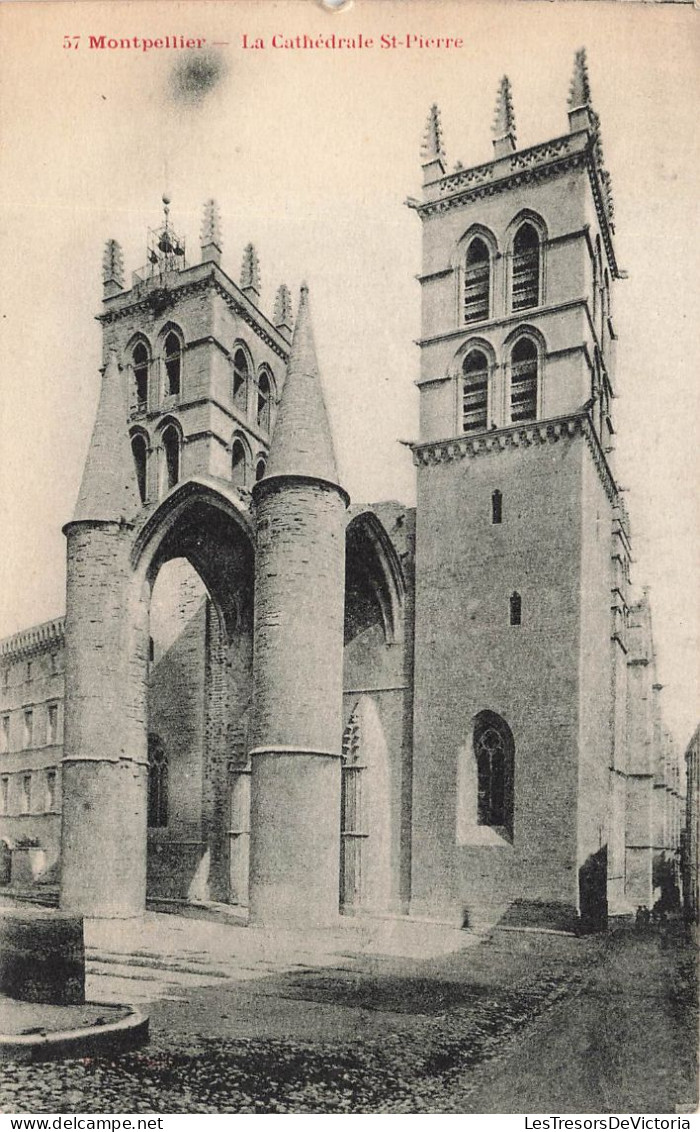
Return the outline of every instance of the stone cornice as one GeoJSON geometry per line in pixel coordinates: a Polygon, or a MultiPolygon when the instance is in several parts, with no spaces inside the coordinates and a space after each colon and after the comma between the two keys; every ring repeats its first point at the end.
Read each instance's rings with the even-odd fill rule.
{"type": "Polygon", "coordinates": [[[595,137],[586,130],[565,135],[487,163],[447,174],[425,186],[426,199],[422,201],[411,200],[407,203],[423,218],[523,185],[535,183],[554,177],[573,169],[586,167],[596,210],[609,262],[614,275],[620,277],[612,242],[612,228],[606,205],[595,155],[595,137]]]}
{"type": "MultiPolygon", "coordinates": [[[[454,329],[414,340],[416,345],[422,347],[443,341],[460,338],[465,340],[469,337],[477,337],[491,330],[510,325],[537,324],[536,320],[557,315],[564,311],[583,307],[587,310],[588,306],[586,298],[576,298],[559,303],[535,307],[519,312],[514,312],[495,318],[486,319],[479,322],[466,323],[454,329]]],[[[593,330],[589,312],[588,314],[589,327],[593,330]]]]}
{"type": "Polygon", "coordinates": [[[0,657],[4,660],[15,660],[49,651],[55,646],[62,646],[64,642],[65,619],[61,617],[19,632],[0,641],[0,657]]]}
{"type": "Polygon", "coordinates": [[[508,426],[490,430],[474,435],[461,435],[456,437],[410,445],[416,466],[430,466],[462,459],[502,452],[509,448],[523,448],[554,443],[561,439],[581,436],[586,440],[599,476],[609,498],[614,503],[617,499],[617,488],[589,415],[584,409],[566,416],[508,426]]]}

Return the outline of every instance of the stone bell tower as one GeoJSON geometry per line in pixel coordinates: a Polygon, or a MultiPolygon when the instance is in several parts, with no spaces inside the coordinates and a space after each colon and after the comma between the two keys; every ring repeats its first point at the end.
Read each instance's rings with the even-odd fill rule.
{"type": "Polygon", "coordinates": [[[254,682],[254,722],[252,766],[250,886],[250,921],[261,925],[330,924],[337,918],[340,845],[343,635],[345,563],[345,511],[349,501],[339,479],[312,334],[307,287],[302,288],[288,368],[265,476],[256,484],[253,495],[257,535],[255,590],[254,682]]]}
{"type": "Polygon", "coordinates": [[[505,913],[564,926],[605,916],[610,778],[625,746],[613,723],[625,698],[615,673],[624,669],[624,569],[614,572],[613,556],[629,556],[613,465],[614,334],[610,294],[619,273],[614,247],[612,199],[583,51],[576,55],[566,134],[530,148],[518,148],[511,83],[504,77],[498,91],[491,162],[448,172],[438,107],[430,111],[423,149],[423,197],[411,203],[422,222],[423,240],[420,399],[420,440],[414,447],[418,486],[417,510],[413,911],[470,923],[505,913]]]}

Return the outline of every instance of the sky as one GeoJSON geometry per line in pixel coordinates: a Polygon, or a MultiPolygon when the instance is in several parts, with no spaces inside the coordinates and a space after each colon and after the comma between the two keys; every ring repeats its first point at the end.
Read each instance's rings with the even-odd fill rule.
{"type": "Polygon", "coordinates": [[[685,745],[697,722],[699,624],[696,329],[698,304],[698,15],[690,5],[587,2],[356,0],[349,11],[330,13],[316,0],[59,3],[0,3],[3,66],[0,75],[0,351],[0,518],[3,534],[0,572],[0,637],[64,612],[65,548],[61,527],[72,515],[99,391],[101,263],[105,240],[115,237],[123,246],[127,275],[145,263],[147,229],[161,223],[163,191],[172,197],[171,218],[196,262],[203,201],[214,196],[222,212],[223,268],[237,280],[243,248],[253,240],[262,259],[262,308],[270,312],[278,284],[308,281],[319,356],[344,484],[355,501],[416,497],[411,454],[396,440],[417,438],[420,222],[404,201],[420,194],[420,141],[430,103],[441,107],[449,166],[489,161],[496,90],[504,72],[511,78],[520,148],[567,132],[566,102],[575,50],[584,45],[615,199],[617,259],[628,277],[616,287],[618,473],[632,519],[635,587],[649,586],[666,718],[679,744],[685,745]],[[271,38],[304,35],[373,36],[375,47],[345,51],[272,48],[271,38]],[[115,39],[178,36],[207,39],[203,50],[89,47],[101,35],[115,39]],[[378,48],[379,35],[461,37],[461,48],[378,48]],[[263,49],[243,48],[243,36],[266,41],[263,49]]]}

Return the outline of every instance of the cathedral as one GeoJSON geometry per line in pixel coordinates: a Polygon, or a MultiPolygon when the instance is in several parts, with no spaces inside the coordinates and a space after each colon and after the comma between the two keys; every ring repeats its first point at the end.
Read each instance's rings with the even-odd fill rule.
{"type": "Polygon", "coordinates": [[[412,446],[417,482],[416,508],[391,501],[365,505],[350,499],[339,475],[314,343],[312,310],[325,296],[279,286],[272,313],[262,310],[256,248],[246,247],[238,284],[226,273],[216,202],[206,202],[197,261],[191,263],[165,197],[163,223],[148,235],[147,264],[126,280],[120,245],[110,239],[103,258],[102,390],[75,511],[67,525],[66,616],[0,641],[0,884],[60,886],[60,907],[88,917],[138,917],[147,901],[226,902],[263,926],[332,925],[339,915],[409,916],[467,928],[496,923],[587,930],[654,903],[677,871],[680,807],[678,763],[660,711],[648,594],[630,585],[630,526],[615,472],[616,340],[612,294],[621,275],[615,255],[613,200],[582,50],[575,57],[566,134],[518,149],[509,80],[499,84],[491,161],[448,170],[437,106],[429,112],[422,151],[423,195],[408,200],[422,231],[419,434],[412,446]]]}

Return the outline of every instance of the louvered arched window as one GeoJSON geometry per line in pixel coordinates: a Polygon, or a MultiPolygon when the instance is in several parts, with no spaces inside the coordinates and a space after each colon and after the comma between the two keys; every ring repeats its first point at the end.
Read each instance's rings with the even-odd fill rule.
{"type": "Polygon", "coordinates": [[[136,398],[136,406],[139,411],[147,409],[148,392],[149,358],[148,351],[144,343],[140,342],[134,347],[132,355],[132,365],[136,398]]]}
{"type": "Polygon", "coordinates": [[[526,222],[521,224],[516,233],[513,246],[512,287],[512,311],[518,311],[538,306],[540,298],[540,236],[532,224],[526,222]]]}
{"type": "Polygon", "coordinates": [[[148,446],[145,437],[138,432],[131,438],[131,444],[134,461],[139,493],[142,504],[146,502],[147,492],[147,458],[148,446]]]}
{"type": "Polygon", "coordinates": [[[464,297],[464,323],[470,323],[489,318],[490,302],[490,258],[488,248],[484,240],[479,237],[474,237],[469,244],[466,255],[464,297]]]}
{"type": "Polygon", "coordinates": [[[165,490],[169,490],[179,482],[181,471],[181,439],[177,428],[173,425],[169,425],[164,430],[162,436],[162,444],[164,460],[164,474],[163,479],[165,490]]]}
{"type": "Polygon", "coordinates": [[[488,394],[489,364],[485,353],[478,349],[468,351],[463,364],[463,432],[471,432],[487,428],[488,394]]]}
{"type": "Polygon", "coordinates": [[[179,396],[181,387],[181,376],[182,354],[181,342],[177,334],[170,332],[165,339],[164,348],[164,357],[166,377],[166,395],[179,396]]]}
{"type": "Polygon", "coordinates": [[[511,419],[513,423],[534,420],[537,414],[538,369],[538,352],[535,343],[528,337],[522,337],[516,342],[511,351],[510,384],[510,405],[511,419]]]}
{"type": "Polygon", "coordinates": [[[248,386],[250,371],[245,352],[239,348],[234,352],[233,363],[233,387],[232,392],[234,405],[244,414],[247,410],[248,386]]]}
{"type": "Polygon", "coordinates": [[[258,383],[257,406],[257,424],[260,429],[265,432],[269,432],[270,428],[270,419],[271,385],[269,376],[264,370],[259,374],[258,383]]]}

